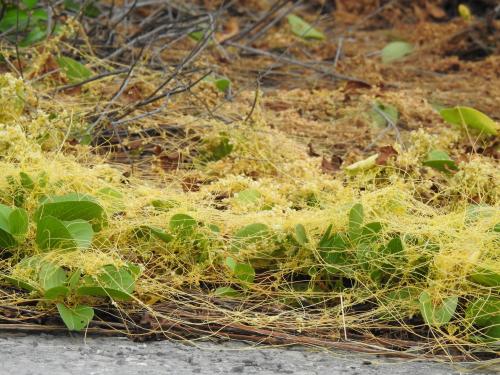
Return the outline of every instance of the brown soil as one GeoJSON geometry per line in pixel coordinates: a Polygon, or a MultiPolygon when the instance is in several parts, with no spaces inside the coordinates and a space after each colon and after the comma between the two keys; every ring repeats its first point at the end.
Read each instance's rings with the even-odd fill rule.
{"type": "MultiPolygon", "coordinates": [[[[271,1],[238,2],[227,10],[215,35],[220,44],[209,46],[197,61],[196,67],[209,67],[218,74],[227,76],[234,83],[231,95],[218,93],[207,85],[198,85],[189,94],[176,97],[171,103],[170,122],[164,125],[169,129],[177,124],[179,116],[193,115],[200,121],[214,118],[228,123],[245,118],[251,111],[259,78],[261,94],[258,103],[260,113],[269,125],[310,146],[311,156],[323,156],[330,169],[337,169],[373,152],[378,147],[407,141],[406,133],[423,127],[429,132],[438,132],[444,124],[431,105],[453,106],[460,105],[471,106],[498,120],[500,104],[500,22],[491,1],[473,2],[471,9],[480,15],[469,21],[461,19],[450,1],[382,2],[369,0],[357,2],[339,1],[316,1],[294,11],[326,34],[324,41],[306,41],[293,35],[285,18],[260,35],[258,28],[240,37],[256,17],[270,11],[271,1]],[[376,101],[398,108],[399,118],[396,128],[387,129],[376,126],[370,115],[372,107],[376,101]],[[416,46],[414,53],[398,61],[388,64],[381,63],[380,51],[389,41],[404,40],[416,46]]],[[[161,149],[160,165],[167,170],[186,165],[177,152],[182,145],[194,140],[183,133],[175,135],[179,140],[167,145],[145,135],[135,135],[143,141],[127,146],[128,157],[119,152],[115,160],[122,162],[139,157],[142,169],[150,161],[157,160],[161,149]]],[[[194,48],[196,42],[188,38],[182,38],[161,54],[164,62],[177,62],[194,48]]],[[[149,84],[138,82],[120,99],[124,105],[137,100],[149,84]]],[[[205,6],[217,10],[218,2],[205,1],[205,6]]]]}

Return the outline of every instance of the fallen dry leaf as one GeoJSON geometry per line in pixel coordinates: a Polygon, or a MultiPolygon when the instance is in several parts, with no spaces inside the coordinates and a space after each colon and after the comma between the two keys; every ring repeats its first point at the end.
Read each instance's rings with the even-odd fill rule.
{"type": "Polygon", "coordinates": [[[126,141],[125,144],[128,150],[136,150],[144,146],[144,141],[141,139],[137,140],[126,141]]]}
{"type": "Polygon", "coordinates": [[[442,19],[446,17],[446,13],[442,8],[431,1],[427,1],[425,4],[426,9],[429,14],[434,18],[438,19],[442,19]]]}
{"type": "Polygon", "coordinates": [[[339,171],[343,161],[340,157],[336,155],[332,155],[331,160],[327,160],[324,156],[322,159],[321,166],[321,168],[324,173],[331,174],[337,171],[339,171]]]}
{"type": "Polygon", "coordinates": [[[236,17],[231,17],[223,26],[223,30],[221,33],[217,33],[216,36],[217,41],[220,43],[230,38],[239,33],[240,29],[239,27],[238,20],[236,17]]]}
{"type": "Polygon", "coordinates": [[[388,146],[383,146],[379,148],[378,149],[378,156],[376,160],[376,164],[381,165],[386,165],[388,160],[399,153],[391,146],[390,145],[388,146]]]}
{"type": "Polygon", "coordinates": [[[178,169],[181,162],[181,157],[179,153],[175,152],[174,152],[167,155],[161,155],[159,158],[159,163],[161,168],[166,171],[172,171],[178,169]]]}
{"type": "Polygon", "coordinates": [[[202,181],[199,180],[194,177],[186,177],[181,181],[183,190],[185,192],[194,192],[199,191],[202,184],[202,181]]]}
{"type": "Polygon", "coordinates": [[[125,90],[123,94],[123,98],[125,98],[128,103],[132,103],[138,101],[144,97],[142,87],[138,84],[134,84],[129,87],[125,90]]]}
{"type": "Polygon", "coordinates": [[[371,88],[371,85],[367,83],[358,81],[348,81],[344,86],[344,92],[355,92],[361,89],[367,89],[371,88]]]}
{"type": "Polygon", "coordinates": [[[321,155],[319,154],[315,151],[313,147],[312,142],[309,142],[308,147],[308,155],[312,157],[318,157],[321,155]]]}

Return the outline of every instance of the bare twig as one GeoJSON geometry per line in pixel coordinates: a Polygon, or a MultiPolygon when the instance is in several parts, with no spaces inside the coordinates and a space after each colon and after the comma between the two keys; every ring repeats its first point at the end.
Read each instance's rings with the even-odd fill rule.
{"type": "Polygon", "coordinates": [[[289,64],[298,66],[303,67],[309,69],[338,80],[343,80],[357,82],[362,83],[366,85],[370,85],[369,83],[363,80],[357,78],[344,75],[333,72],[316,66],[312,63],[305,62],[291,58],[280,55],[274,54],[270,52],[239,44],[233,43],[229,43],[230,45],[243,50],[256,54],[261,55],[272,58],[280,62],[284,62],[289,64]]]}
{"type": "Polygon", "coordinates": [[[223,44],[227,43],[231,43],[240,40],[262,25],[266,25],[268,20],[277,12],[288,4],[288,0],[279,0],[274,3],[272,7],[252,25],[248,27],[242,31],[238,34],[224,41],[223,44]]]}
{"type": "Polygon", "coordinates": [[[15,44],[16,56],[18,64],[20,76],[24,79],[22,63],[21,62],[19,48],[19,38],[18,40],[19,34],[19,12],[20,14],[19,0],[17,0],[16,5],[17,10],[16,15],[16,21],[15,40],[15,44]]]}
{"type": "Polygon", "coordinates": [[[245,123],[249,121],[250,120],[255,109],[256,105],[258,101],[259,94],[260,88],[260,81],[258,80],[256,81],[257,85],[255,93],[254,102],[253,100],[252,106],[249,112],[243,122],[245,123]]]}
{"type": "Polygon", "coordinates": [[[121,68],[123,69],[119,69],[109,72],[105,72],[94,76],[80,82],[75,83],[62,86],[56,88],[56,92],[67,90],[82,86],[88,83],[92,82],[108,77],[121,74],[124,73],[129,72],[129,68],[121,68]]]}

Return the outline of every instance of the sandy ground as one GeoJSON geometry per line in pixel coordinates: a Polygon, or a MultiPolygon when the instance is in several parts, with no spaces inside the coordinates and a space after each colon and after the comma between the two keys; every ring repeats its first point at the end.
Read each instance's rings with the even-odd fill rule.
{"type": "Polygon", "coordinates": [[[31,375],[55,375],[82,374],[89,375],[112,374],[129,375],[149,374],[281,374],[314,375],[318,374],[367,375],[375,374],[440,375],[451,375],[468,373],[495,374],[494,369],[483,371],[440,363],[398,361],[382,358],[361,356],[357,354],[313,352],[298,348],[284,349],[258,349],[242,344],[217,344],[205,342],[195,346],[165,341],[142,343],[135,343],[125,338],[85,338],[80,335],[73,336],[31,335],[15,335],[3,333],[0,338],[0,374],[31,375]]]}

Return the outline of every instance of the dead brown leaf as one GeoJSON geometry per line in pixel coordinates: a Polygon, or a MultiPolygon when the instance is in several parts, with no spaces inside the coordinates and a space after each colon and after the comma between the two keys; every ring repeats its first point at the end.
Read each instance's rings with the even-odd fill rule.
{"type": "Polygon", "coordinates": [[[340,157],[336,155],[332,155],[331,160],[327,160],[324,156],[322,159],[321,166],[323,173],[332,174],[335,172],[339,171],[343,161],[340,157]]]}
{"type": "Polygon", "coordinates": [[[425,7],[427,11],[433,18],[438,19],[442,19],[446,17],[446,13],[442,8],[431,1],[426,1],[425,6],[425,7]]]}
{"type": "Polygon", "coordinates": [[[138,101],[144,97],[142,87],[138,84],[134,84],[127,88],[124,92],[123,96],[127,101],[129,103],[133,103],[138,101]]]}
{"type": "Polygon", "coordinates": [[[179,166],[181,162],[181,155],[177,152],[172,152],[172,153],[165,155],[161,155],[159,158],[159,163],[161,168],[166,171],[172,171],[178,169],[179,166]]]}
{"type": "Polygon", "coordinates": [[[415,16],[421,24],[422,23],[426,21],[427,15],[425,11],[419,6],[417,4],[413,4],[413,9],[415,16]]]}
{"type": "Polygon", "coordinates": [[[157,156],[159,156],[163,151],[163,150],[162,146],[157,144],[158,145],[154,145],[153,149],[153,153],[157,156]]]}
{"type": "Polygon", "coordinates": [[[232,17],[223,25],[223,29],[221,33],[216,33],[216,38],[218,41],[220,43],[230,38],[239,33],[240,30],[238,20],[236,17],[232,17]]]}
{"type": "Polygon", "coordinates": [[[291,103],[284,102],[284,101],[275,100],[265,101],[264,105],[266,108],[275,111],[283,111],[287,110],[291,108],[291,103]]]}
{"type": "Polygon", "coordinates": [[[182,187],[184,192],[194,192],[199,191],[202,184],[202,181],[201,181],[194,177],[187,177],[182,180],[182,187]]]}
{"type": "Polygon", "coordinates": [[[139,140],[135,140],[127,141],[126,144],[128,150],[136,150],[142,147],[143,147],[144,143],[142,139],[137,139],[139,140]]]}
{"type": "Polygon", "coordinates": [[[308,147],[308,155],[312,157],[318,157],[321,155],[315,151],[313,147],[312,142],[309,142],[308,147]]]}
{"type": "Polygon", "coordinates": [[[30,73],[30,77],[31,79],[42,76],[46,75],[50,75],[50,78],[60,83],[66,83],[67,81],[66,77],[63,76],[60,71],[60,68],[53,56],[49,55],[45,60],[39,67],[39,68],[35,70],[30,73]]]}
{"type": "Polygon", "coordinates": [[[361,89],[367,89],[371,88],[371,85],[367,83],[358,81],[347,81],[345,85],[344,86],[344,92],[355,92],[361,89]]]}
{"type": "Polygon", "coordinates": [[[390,146],[383,146],[379,148],[378,149],[378,157],[376,160],[376,164],[381,165],[386,165],[389,159],[399,154],[397,152],[392,146],[388,145],[390,146]]]}

